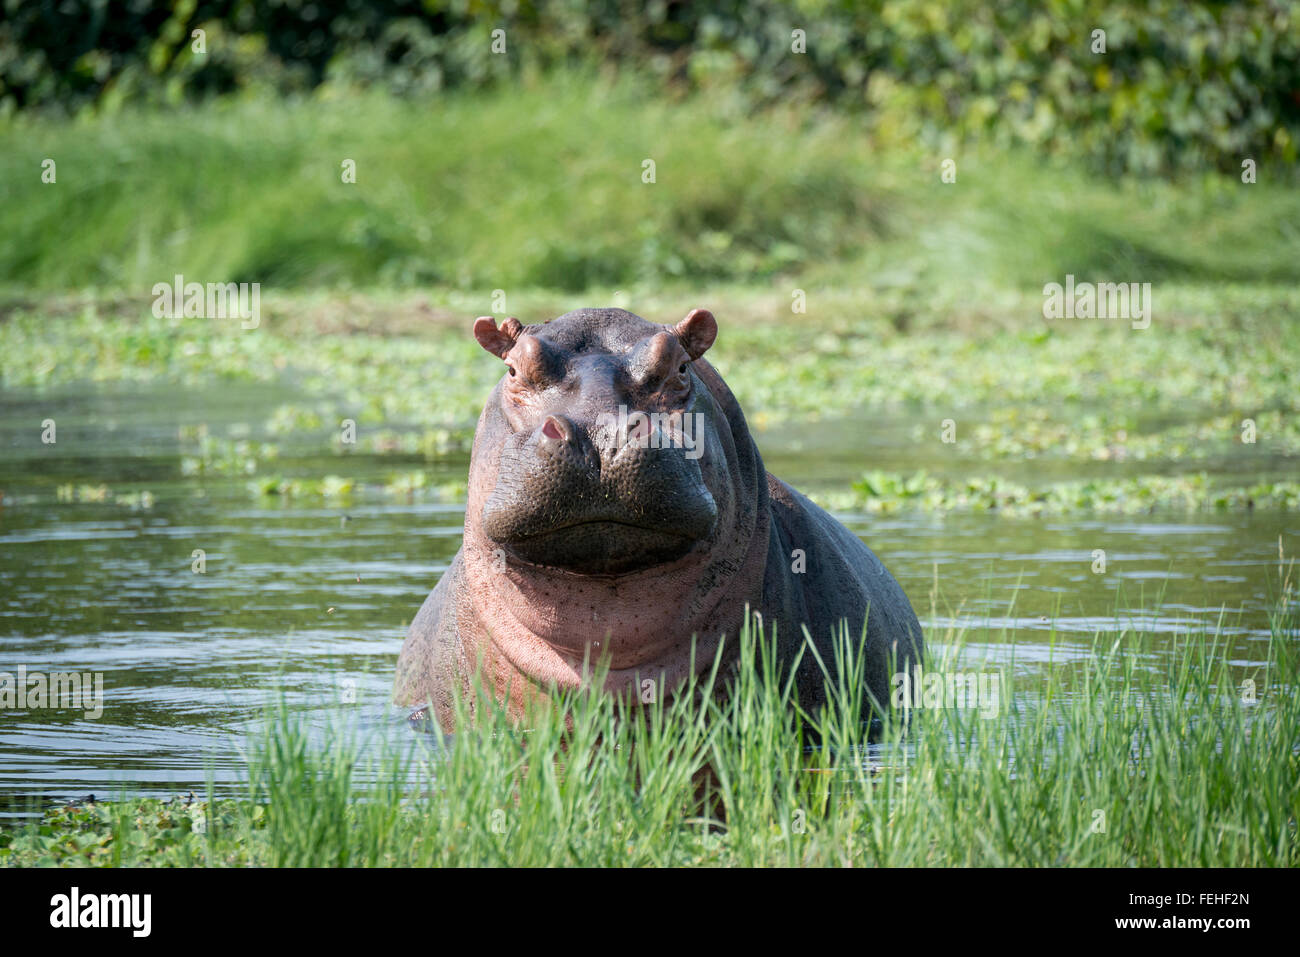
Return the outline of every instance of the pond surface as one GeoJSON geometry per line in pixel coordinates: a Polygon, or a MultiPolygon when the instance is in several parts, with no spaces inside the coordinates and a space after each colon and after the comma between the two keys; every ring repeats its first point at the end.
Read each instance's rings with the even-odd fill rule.
{"type": "MultiPolygon", "coordinates": [[[[381,487],[394,472],[429,471],[434,485],[465,480],[467,458],[427,465],[419,458],[332,454],[327,441],[283,450],[272,474],[352,478],[360,488],[349,497],[290,499],[251,492],[249,475],[184,475],[181,427],[205,424],[213,434],[257,437],[284,390],[242,386],[211,390],[139,388],[0,398],[0,672],[102,672],[104,712],[95,719],[78,710],[0,710],[0,816],[21,813],[38,803],[130,791],[165,796],[215,783],[218,793],[240,793],[243,769],[241,749],[262,708],[280,692],[297,709],[322,714],[347,706],[381,734],[406,733],[403,715],[387,703],[395,662],[407,625],[459,546],[464,507],[428,496],[392,494],[381,487]],[[41,422],[56,419],[57,443],[41,444],[41,422]],[[193,570],[195,549],[204,552],[204,573],[193,570]]],[[[950,628],[969,628],[968,646],[1010,663],[1022,683],[1087,655],[1095,632],[1126,626],[1169,637],[1221,624],[1236,663],[1246,667],[1264,660],[1270,594],[1276,589],[1279,540],[1294,555],[1299,522],[1293,513],[1237,512],[1101,517],[1094,515],[1016,519],[981,513],[841,517],[877,552],[902,583],[937,649],[950,628]],[[1093,574],[1093,550],[1106,550],[1106,574],[1093,574]]],[[[868,419],[766,434],[759,439],[769,469],[803,489],[841,488],[867,468],[917,468],[911,422],[868,419]]],[[[1231,472],[1229,459],[1197,466],[1231,472]]]]}

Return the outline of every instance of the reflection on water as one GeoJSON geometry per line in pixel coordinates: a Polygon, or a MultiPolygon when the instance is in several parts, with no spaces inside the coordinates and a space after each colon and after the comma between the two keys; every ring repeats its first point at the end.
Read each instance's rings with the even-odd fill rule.
{"type": "MultiPolygon", "coordinates": [[[[274,468],[285,475],[343,475],[369,487],[347,499],[291,502],[251,495],[246,476],[183,478],[180,467],[177,425],[262,423],[276,397],[264,389],[215,392],[70,394],[40,399],[7,396],[0,411],[0,490],[0,670],[103,672],[103,717],[90,721],[80,710],[0,711],[0,812],[17,810],[28,800],[114,795],[119,784],[157,795],[202,788],[210,776],[220,793],[239,786],[245,734],[271,696],[282,693],[291,706],[320,715],[353,708],[365,734],[407,734],[404,720],[386,701],[403,630],[459,546],[463,508],[378,491],[389,473],[425,467],[419,460],[338,456],[289,446],[274,468]],[[67,483],[107,487],[106,501],[60,501],[56,488],[67,483]],[[39,444],[40,422],[50,416],[60,423],[56,446],[39,444]],[[204,550],[205,571],[191,570],[195,549],[204,550]],[[149,506],[128,497],[143,490],[153,493],[149,506]]],[[[964,655],[1014,669],[1019,688],[1052,668],[1087,658],[1099,629],[1152,632],[1155,668],[1162,638],[1219,626],[1242,666],[1261,662],[1280,535],[1289,555],[1295,551],[1296,518],[1279,512],[1202,515],[1005,519],[985,514],[844,516],[901,580],[939,653],[965,628],[964,655]],[[1106,574],[1092,574],[1093,550],[1106,550],[1106,574]]],[[[820,444],[814,456],[773,435],[764,442],[769,467],[795,485],[814,488],[908,456],[907,441],[883,451],[878,442],[820,444]]],[[[466,460],[437,465],[432,483],[465,479],[466,460]]]]}

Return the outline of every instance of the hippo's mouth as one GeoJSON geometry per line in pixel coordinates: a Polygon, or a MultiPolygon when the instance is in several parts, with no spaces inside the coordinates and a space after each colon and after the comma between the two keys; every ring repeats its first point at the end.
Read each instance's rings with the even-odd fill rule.
{"type": "Polygon", "coordinates": [[[574,522],[500,543],[517,558],[529,564],[556,568],[587,575],[620,575],[671,562],[683,557],[699,543],[700,537],[682,530],[655,528],[607,519],[595,519],[574,522]]]}

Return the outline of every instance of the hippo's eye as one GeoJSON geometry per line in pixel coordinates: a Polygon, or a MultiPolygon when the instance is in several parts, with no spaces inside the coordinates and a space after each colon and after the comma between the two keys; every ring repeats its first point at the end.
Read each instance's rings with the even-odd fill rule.
{"type": "Polygon", "coordinates": [[[514,367],[510,366],[507,366],[509,374],[512,377],[516,375],[516,371],[514,367]]]}
{"type": "Polygon", "coordinates": [[[687,363],[682,363],[679,369],[679,374],[685,374],[687,369],[687,363]]]}

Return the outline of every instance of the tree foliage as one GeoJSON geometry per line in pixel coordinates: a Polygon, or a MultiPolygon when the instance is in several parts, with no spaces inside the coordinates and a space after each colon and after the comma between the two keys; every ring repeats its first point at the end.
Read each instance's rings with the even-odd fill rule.
{"type": "Polygon", "coordinates": [[[1004,0],[996,4],[935,0],[722,0],[713,3],[543,0],[0,0],[0,110],[116,108],[128,103],[172,103],[257,88],[293,93],[340,85],[383,86],[401,95],[427,95],[451,86],[485,86],[576,63],[651,71],[675,91],[722,84],[751,102],[794,101],[860,111],[880,136],[941,146],[976,136],[1006,145],[1075,156],[1112,171],[1160,173],[1205,169],[1238,170],[1244,160],[1294,162],[1300,130],[1300,5],[1281,0],[1239,3],[1121,0],[1004,0]]]}

